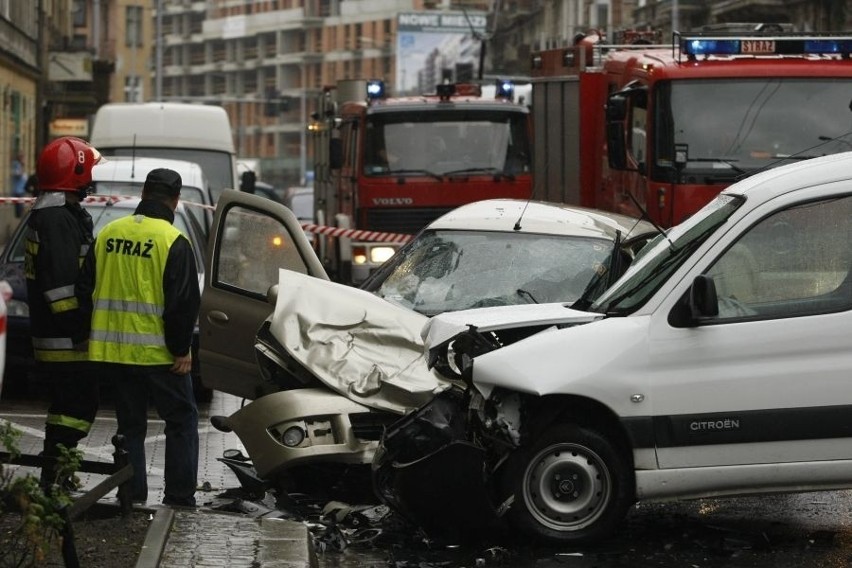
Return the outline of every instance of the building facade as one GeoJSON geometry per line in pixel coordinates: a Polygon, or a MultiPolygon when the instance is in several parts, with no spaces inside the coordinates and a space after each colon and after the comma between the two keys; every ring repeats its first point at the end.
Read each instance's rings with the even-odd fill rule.
{"type": "MultiPolygon", "coordinates": [[[[4,181],[0,195],[7,197],[11,196],[13,161],[19,157],[23,163],[24,171],[29,174],[34,170],[39,141],[39,93],[42,86],[43,68],[46,55],[43,30],[55,29],[61,31],[68,29],[68,2],[57,1],[47,6],[50,10],[46,12],[41,2],[16,2],[6,0],[0,2],[0,156],[0,175],[4,181]]],[[[0,205],[0,225],[3,239],[8,238],[15,222],[14,207],[0,205]]]]}
{"type": "MultiPolygon", "coordinates": [[[[260,178],[277,186],[301,185],[310,174],[305,127],[321,89],[342,79],[382,78],[392,87],[397,74],[397,17],[400,12],[433,10],[476,11],[488,14],[488,31],[459,42],[459,51],[485,47],[484,77],[527,76],[532,51],[570,43],[576,35],[595,29],[609,37],[620,29],[637,28],[661,30],[664,39],[672,28],[690,29],[710,23],[746,21],[792,22],[801,30],[848,30],[851,11],[847,0],[776,0],[711,2],[702,0],[61,0],[25,2],[0,0],[0,22],[11,41],[0,43],[0,100],[6,110],[0,123],[0,150],[7,158],[0,168],[8,169],[12,154],[22,148],[29,164],[33,166],[37,148],[51,137],[66,134],[87,135],[92,114],[104,102],[143,101],[183,101],[224,106],[230,116],[238,155],[255,165],[260,178]]],[[[421,89],[442,76],[436,64],[432,74],[423,74],[421,89]]]]}
{"type": "Polygon", "coordinates": [[[405,0],[215,0],[204,2],[189,0],[160,0],[162,4],[162,66],[154,70],[154,83],[161,82],[160,100],[222,104],[231,118],[238,155],[256,165],[260,178],[280,187],[303,184],[309,175],[306,147],[306,127],[314,100],[324,87],[341,79],[380,78],[392,84],[395,73],[396,18],[399,12],[435,9],[466,9],[488,11],[489,1],[405,0]]]}

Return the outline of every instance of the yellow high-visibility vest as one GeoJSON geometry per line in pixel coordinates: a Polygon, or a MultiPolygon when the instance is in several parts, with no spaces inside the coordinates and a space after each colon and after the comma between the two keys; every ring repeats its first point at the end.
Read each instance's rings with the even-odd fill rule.
{"type": "Polygon", "coordinates": [[[93,299],[94,307],[88,357],[93,361],[99,361],[139,365],[173,364],[174,358],[165,345],[163,313],[165,303],[164,299],[163,278],[170,247],[181,234],[169,221],[138,215],[132,215],[112,222],[103,228],[95,242],[96,275],[93,299]]]}

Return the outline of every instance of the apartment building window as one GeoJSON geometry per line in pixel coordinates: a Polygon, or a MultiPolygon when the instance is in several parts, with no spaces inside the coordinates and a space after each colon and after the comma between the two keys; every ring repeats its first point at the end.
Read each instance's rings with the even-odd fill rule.
{"type": "Polygon", "coordinates": [[[142,24],[143,10],[141,6],[126,6],[126,47],[142,47],[142,24]]]}
{"type": "Polygon", "coordinates": [[[74,0],[72,7],[72,22],[74,27],[82,27],[86,26],[87,6],[86,0],[74,0]]]}
{"type": "Polygon", "coordinates": [[[133,75],[129,75],[125,77],[125,84],[124,88],[125,102],[142,102],[141,81],[139,76],[133,75]]]}

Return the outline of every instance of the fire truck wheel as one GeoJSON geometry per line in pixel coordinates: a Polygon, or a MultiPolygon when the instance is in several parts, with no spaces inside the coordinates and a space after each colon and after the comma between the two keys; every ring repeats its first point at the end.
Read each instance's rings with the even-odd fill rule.
{"type": "Polygon", "coordinates": [[[555,544],[584,544],[597,541],[610,535],[623,520],[627,510],[635,501],[634,477],[630,463],[624,452],[597,431],[573,424],[564,423],[552,426],[530,447],[520,449],[513,454],[504,478],[504,495],[514,494],[514,501],[508,512],[509,520],[517,529],[539,540],[555,544]]]}

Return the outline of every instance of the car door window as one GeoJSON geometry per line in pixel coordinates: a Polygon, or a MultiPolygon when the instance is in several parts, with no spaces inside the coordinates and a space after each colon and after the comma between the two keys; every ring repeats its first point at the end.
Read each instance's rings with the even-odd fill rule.
{"type": "Polygon", "coordinates": [[[803,204],[780,211],[760,221],[723,254],[706,273],[715,283],[719,305],[719,314],[716,320],[727,320],[739,318],[757,319],[808,315],[849,309],[852,305],[852,283],[850,279],[850,225],[852,221],[852,196],[803,204]]]}
{"type": "Polygon", "coordinates": [[[293,244],[286,228],[279,220],[246,207],[235,205],[226,210],[222,228],[217,269],[213,280],[215,285],[228,287],[259,295],[265,295],[271,286],[278,283],[278,270],[283,267],[302,273],[308,273],[307,267],[299,252],[293,244]]]}

